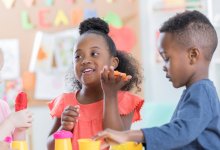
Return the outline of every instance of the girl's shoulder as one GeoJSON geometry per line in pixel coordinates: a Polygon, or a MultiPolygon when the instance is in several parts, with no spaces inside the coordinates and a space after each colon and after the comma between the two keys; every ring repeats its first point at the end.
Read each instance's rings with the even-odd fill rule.
{"type": "Polygon", "coordinates": [[[76,93],[74,92],[71,92],[67,93],[63,93],[52,100],[48,103],[48,106],[51,112],[51,114],[53,117],[57,116],[55,117],[60,117],[61,113],[62,113],[66,106],[71,105],[75,105],[77,103],[76,100],[76,93]]]}
{"type": "Polygon", "coordinates": [[[56,97],[51,101],[53,101],[57,103],[72,103],[72,101],[76,99],[76,92],[69,92],[67,93],[63,93],[56,97]]]}

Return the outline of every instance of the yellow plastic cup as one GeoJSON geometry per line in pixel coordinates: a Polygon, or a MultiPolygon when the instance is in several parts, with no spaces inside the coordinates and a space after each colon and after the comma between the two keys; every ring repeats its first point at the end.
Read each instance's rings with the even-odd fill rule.
{"type": "Polygon", "coordinates": [[[100,147],[101,141],[97,140],[99,141],[95,141],[91,139],[80,139],[78,140],[79,150],[100,150],[100,147]]]}
{"type": "Polygon", "coordinates": [[[72,150],[72,142],[71,144],[72,133],[68,131],[62,130],[60,131],[58,131],[53,135],[55,139],[55,150],[72,150]]]}
{"type": "Polygon", "coordinates": [[[55,142],[55,150],[72,150],[72,146],[71,141],[70,139],[56,139],[55,142]]]}
{"type": "Polygon", "coordinates": [[[15,150],[28,150],[28,147],[26,141],[12,141],[12,149],[15,150]]]}
{"type": "Polygon", "coordinates": [[[111,146],[110,150],[142,150],[143,148],[142,144],[140,144],[142,143],[138,144],[134,142],[125,142],[127,143],[123,143],[118,145],[111,146]]]}

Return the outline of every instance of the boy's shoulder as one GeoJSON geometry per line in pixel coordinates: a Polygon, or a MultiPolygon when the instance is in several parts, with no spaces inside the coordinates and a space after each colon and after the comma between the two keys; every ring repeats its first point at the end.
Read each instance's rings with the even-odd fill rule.
{"type": "Polygon", "coordinates": [[[212,91],[215,91],[215,87],[212,81],[208,79],[202,79],[204,80],[200,80],[194,83],[189,87],[188,86],[187,91],[208,91],[206,90],[210,91],[208,90],[212,91]]]}
{"type": "Polygon", "coordinates": [[[184,99],[187,99],[191,101],[195,100],[196,101],[200,103],[201,101],[204,105],[205,102],[210,103],[218,103],[219,101],[218,95],[215,87],[212,81],[208,79],[204,79],[204,80],[197,81],[197,82],[193,84],[188,88],[186,90],[185,94],[184,99]]]}

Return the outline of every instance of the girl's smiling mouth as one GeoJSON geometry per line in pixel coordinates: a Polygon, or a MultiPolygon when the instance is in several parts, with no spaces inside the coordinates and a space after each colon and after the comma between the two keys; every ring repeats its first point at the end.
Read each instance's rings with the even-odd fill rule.
{"type": "Polygon", "coordinates": [[[82,73],[85,74],[89,74],[95,71],[95,69],[90,68],[87,68],[83,69],[82,73]]]}

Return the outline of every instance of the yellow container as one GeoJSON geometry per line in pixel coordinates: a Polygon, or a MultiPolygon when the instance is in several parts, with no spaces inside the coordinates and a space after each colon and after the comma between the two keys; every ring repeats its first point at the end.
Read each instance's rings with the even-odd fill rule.
{"type": "Polygon", "coordinates": [[[127,143],[123,143],[118,145],[111,146],[111,149],[109,150],[142,150],[143,148],[142,144],[140,144],[142,143],[138,144],[134,142],[125,142],[127,143]]]}
{"type": "Polygon", "coordinates": [[[72,150],[72,146],[71,141],[72,133],[68,131],[60,130],[62,131],[58,131],[53,135],[55,140],[55,150],[72,150]]]}
{"type": "Polygon", "coordinates": [[[80,139],[78,140],[79,150],[100,150],[100,147],[101,141],[96,141],[89,139],[80,139]]]}
{"type": "Polygon", "coordinates": [[[55,139],[55,150],[72,150],[72,148],[71,139],[55,139]]]}
{"type": "Polygon", "coordinates": [[[28,150],[28,147],[26,141],[12,141],[12,149],[15,150],[28,150]]]}

